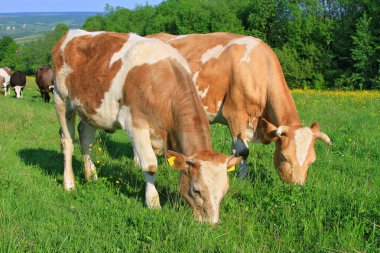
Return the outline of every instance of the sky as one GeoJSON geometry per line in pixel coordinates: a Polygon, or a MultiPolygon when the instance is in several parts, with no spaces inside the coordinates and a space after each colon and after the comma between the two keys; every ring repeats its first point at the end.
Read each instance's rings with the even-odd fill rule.
{"type": "Polygon", "coordinates": [[[162,0],[0,0],[0,13],[28,12],[76,12],[80,11],[99,12],[103,12],[105,7],[107,3],[114,7],[119,6],[124,7],[130,9],[134,9],[138,5],[144,5],[147,3],[150,5],[156,5],[162,2],[162,0]]]}

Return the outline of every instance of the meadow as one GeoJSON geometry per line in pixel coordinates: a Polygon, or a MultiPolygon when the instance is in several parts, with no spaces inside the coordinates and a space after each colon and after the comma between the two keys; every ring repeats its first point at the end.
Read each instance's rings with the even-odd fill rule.
{"type": "MultiPolygon", "coordinates": [[[[62,185],[63,161],[58,133],[58,125],[53,104],[44,104],[33,78],[29,78],[23,100],[15,100],[13,92],[11,97],[0,96],[0,252],[206,252],[380,252],[380,92],[341,92],[292,90],[302,123],[309,126],[315,121],[319,122],[323,132],[327,133],[334,143],[331,149],[321,141],[316,143],[317,160],[310,169],[306,186],[285,185],[280,179],[272,163],[273,145],[250,145],[249,178],[240,181],[235,172],[230,173],[230,188],[221,205],[221,225],[214,227],[194,221],[189,207],[178,193],[178,172],[168,166],[164,158],[160,158],[156,184],[161,200],[162,210],[149,210],[144,205],[144,179],[141,170],[133,164],[132,147],[125,133],[118,130],[113,136],[99,131],[92,149],[92,155],[98,167],[99,181],[94,183],[85,183],[82,160],[77,140],[73,162],[77,184],[76,191],[69,193],[64,191],[62,185]]],[[[221,152],[230,153],[231,141],[227,126],[212,125],[211,130],[214,148],[221,152]]]]}

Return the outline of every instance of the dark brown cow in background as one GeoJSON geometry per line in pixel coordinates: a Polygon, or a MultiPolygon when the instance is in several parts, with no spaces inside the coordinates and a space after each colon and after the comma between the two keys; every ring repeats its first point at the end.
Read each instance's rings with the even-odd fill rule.
{"type": "Polygon", "coordinates": [[[17,71],[13,73],[10,78],[10,84],[12,88],[15,92],[16,96],[16,98],[22,98],[23,96],[23,89],[25,88],[26,84],[26,74],[20,71],[17,71]]]}
{"type": "Polygon", "coordinates": [[[45,102],[49,104],[50,98],[50,97],[49,93],[54,91],[53,90],[54,84],[53,85],[54,76],[53,69],[50,67],[39,67],[36,71],[36,82],[39,88],[40,94],[41,92],[41,97],[43,97],[45,102]]]}

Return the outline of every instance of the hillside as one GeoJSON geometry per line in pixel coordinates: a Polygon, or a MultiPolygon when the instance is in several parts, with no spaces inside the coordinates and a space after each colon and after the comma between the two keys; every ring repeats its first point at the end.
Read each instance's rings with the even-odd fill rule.
{"type": "Polygon", "coordinates": [[[25,39],[32,39],[52,30],[59,23],[63,23],[72,28],[77,28],[81,27],[88,17],[98,14],[94,12],[56,12],[54,13],[0,13],[0,38],[6,35],[13,37],[17,42],[25,41],[25,39]]]}

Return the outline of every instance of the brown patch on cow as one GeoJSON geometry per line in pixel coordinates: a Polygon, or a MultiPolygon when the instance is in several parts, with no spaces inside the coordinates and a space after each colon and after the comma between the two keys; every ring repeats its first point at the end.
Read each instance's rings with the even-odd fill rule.
{"type": "Polygon", "coordinates": [[[4,67],[3,69],[10,77],[12,75],[13,71],[13,70],[7,67],[4,67]]]}
{"type": "Polygon", "coordinates": [[[66,86],[72,99],[78,99],[83,106],[87,114],[95,114],[97,109],[101,104],[105,94],[110,88],[112,80],[120,69],[121,65],[121,59],[109,66],[113,55],[121,49],[128,39],[129,35],[125,34],[108,33],[106,34],[100,34],[96,36],[81,36],[73,38],[66,46],[63,54],[63,58],[73,71],[66,79],[66,86]]]}
{"type": "Polygon", "coordinates": [[[144,37],[149,38],[158,39],[164,42],[167,42],[172,39],[174,39],[178,36],[166,33],[157,33],[159,34],[148,35],[144,37]]]}
{"type": "Polygon", "coordinates": [[[5,82],[5,78],[2,76],[0,76],[0,84],[3,84],[5,82]]]}
{"type": "Polygon", "coordinates": [[[58,73],[61,68],[62,68],[64,63],[62,51],[61,53],[61,47],[63,43],[66,39],[67,38],[67,34],[65,34],[61,39],[52,49],[52,58],[54,63],[54,67],[55,73],[58,73]]]}

